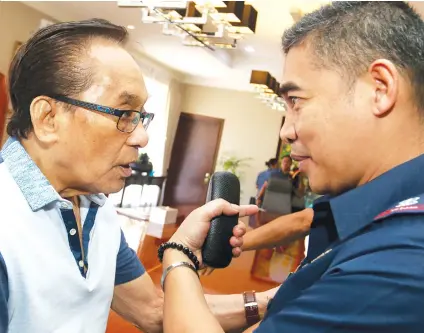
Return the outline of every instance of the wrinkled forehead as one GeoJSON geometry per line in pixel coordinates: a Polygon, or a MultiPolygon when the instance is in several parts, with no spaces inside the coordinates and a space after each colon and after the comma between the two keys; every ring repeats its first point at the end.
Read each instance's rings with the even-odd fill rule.
{"type": "Polygon", "coordinates": [[[147,97],[147,93],[140,67],[128,52],[120,46],[113,44],[107,44],[97,43],[92,46],[89,56],[93,71],[93,85],[83,94],[92,101],[112,106],[125,105],[129,107],[138,108],[146,102],[147,97]]]}

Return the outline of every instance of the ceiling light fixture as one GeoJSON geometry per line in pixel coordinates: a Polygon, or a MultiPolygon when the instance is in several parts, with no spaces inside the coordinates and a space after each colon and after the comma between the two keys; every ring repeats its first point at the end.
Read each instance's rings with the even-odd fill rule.
{"type": "Polygon", "coordinates": [[[136,29],[135,28],[135,26],[133,25],[127,25],[127,29],[132,30],[136,29]]]}
{"type": "Polygon", "coordinates": [[[255,33],[257,17],[257,10],[251,5],[245,4],[245,1],[230,1],[208,0],[189,1],[129,0],[121,0],[117,2],[119,7],[132,7],[141,8],[141,19],[143,23],[157,23],[163,26],[162,32],[166,35],[172,35],[180,37],[184,45],[205,47],[214,50],[218,48],[232,49],[237,47],[237,41],[247,35],[255,33]]]}
{"type": "Polygon", "coordinates": [[[270,73],[266,71],[252,70],[251,74],[250,83],[256,93],[258,98],[264,103],[272,108],[272,109],[280,111],[286,111],[286,104],[284,100],[280,95],[280,84],[270,73]]]}
{"type": "Polygon", "coordinates": [[[251,46],[246,46],[245,49],[246,52],[251,53],[255,52],[255,49],[251,46]]]}

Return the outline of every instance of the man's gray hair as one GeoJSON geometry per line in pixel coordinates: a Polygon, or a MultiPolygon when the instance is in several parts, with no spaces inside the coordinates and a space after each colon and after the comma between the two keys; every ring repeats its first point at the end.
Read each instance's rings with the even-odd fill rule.
{"type": "Polygon", "coordinates": [[[313,52],[315,64],[320,67],[334,69],[344,76],[348,82],[353,83],[360,74],[364,73],[372,62],[378,59],[386,59],[394,63],[403,75],[409,79],[413,90],[413,95],[418,109],[424,110],[424,23],[420,16],[405,2],[393,1],[349,1],[347,2],[334,2],[319,9],[305,16],[284,33],[282,40],[283,50],[287,54],[291,48],[303,44],[313,52]]]}

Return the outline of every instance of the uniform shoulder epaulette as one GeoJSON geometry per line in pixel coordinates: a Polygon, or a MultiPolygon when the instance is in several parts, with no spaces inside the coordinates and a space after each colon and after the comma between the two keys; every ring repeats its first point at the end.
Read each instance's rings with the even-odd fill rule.
{"type": "Polygon", "coordinates": [[[379,220],[393,215],[402,214],[424,214],[424,194],[410,198],[409,199],[403,200],[399,202],[395,205],[379,214],[373,220],[379,220]]]}

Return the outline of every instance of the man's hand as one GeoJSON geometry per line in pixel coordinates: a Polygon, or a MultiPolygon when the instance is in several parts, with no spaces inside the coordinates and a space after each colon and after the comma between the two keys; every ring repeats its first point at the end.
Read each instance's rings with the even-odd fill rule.
{"type": "MultiPolygon", "coordinates": [[[[213,218],[223,214],[229,216],[239,214],[240,217],[255,214],[258,210],[257,206],[253,205],[238,206],[231,204],[224,200],[218,199],[210,202],[192,212],[185,220],[170,240],[171,242],[175,242],[183,245],[191,249],[201,262],[201,249],[207,236],[210,226],[210,222],[213,218]]],[[[231,237],[230,242],[233,248],[233,256],[238,257],[241,253],[241,247],[243,243],[243,239],[242,238],[246,232],[245,224],[239,221],[238,225],[233,228],[233,237],[231,237]]]]}

